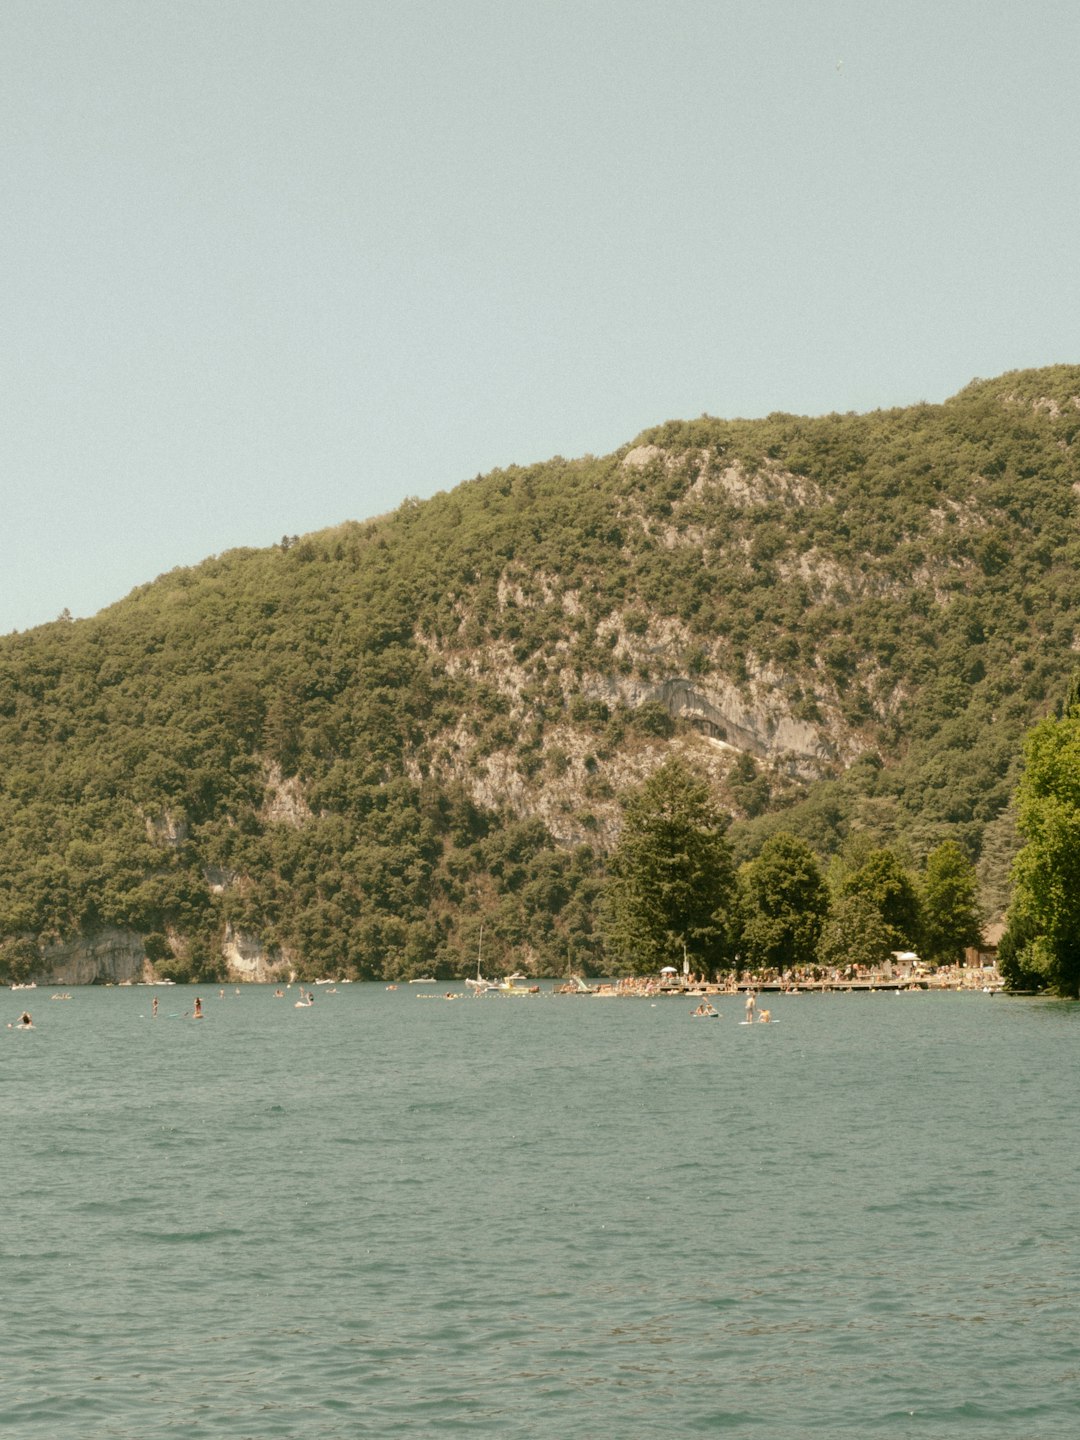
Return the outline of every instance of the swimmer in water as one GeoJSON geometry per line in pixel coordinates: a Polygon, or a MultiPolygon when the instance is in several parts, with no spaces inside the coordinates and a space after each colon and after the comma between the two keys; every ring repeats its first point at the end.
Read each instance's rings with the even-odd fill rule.
{"type": "Polygon", "coordinates": [[[28,1011],[24,1011],[17,1022],[17,1028],[34,1028],[32,1022],[31,1016],[28,1011]]]}

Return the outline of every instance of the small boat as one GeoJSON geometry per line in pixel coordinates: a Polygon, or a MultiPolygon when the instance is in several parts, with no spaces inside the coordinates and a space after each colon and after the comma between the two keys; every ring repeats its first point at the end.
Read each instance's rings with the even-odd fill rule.
{"type": "Polygon", "coordinates": [[[438,983],[435,977],[427,976],[411,978],[408,983],[411,984],[433,984],[438,983]]]}
{"type": "Polygon", "coordinates": [[[499,987],[496,983],[483,977],[481,973],[483,928],[483,924],[481,922],[478,948],[477,971],[475,979],[467,977],[464,982],[466,986],[474,995],[478,995],[497,991],[499,987]]]}
{"type": "Polygon", "coordinates": [[[590,995],[596,993],[596,987],[590,985],[582,978],[575,975],[570,975],[566,982],[556,988],[555,994],[585,994],[590,995]]]}
{"type": "Polygon", "coordinates": [[[536,994],[540,992],[540,986],[536,984],[528,985],[521,982],[527,982],[529,977],[519,972],[515,973],[504,978],[497,987],[499,993],[508,994],[536,994]]]}

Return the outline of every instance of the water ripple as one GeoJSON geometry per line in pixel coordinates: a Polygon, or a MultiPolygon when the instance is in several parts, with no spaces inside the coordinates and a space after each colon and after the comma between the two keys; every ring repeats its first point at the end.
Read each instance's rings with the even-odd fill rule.
{"type": "Polygon", "coordinates": [[[353,986],[300,1017],[255,986],[211,1011],[206,1026],[150,1024],[138,991],[82,991],[26,1045],[4,1048],[6,1110],[19,1118],[18,1160],[0,1172],[5,1392],[0,1429],[22,1440],[252,1440],[476,1434],[569,1440],[721,1434],[795,1437],[1070,1437],[1080,1430],[1080,1239],[1074,1213],[1080,1162],[1069,1142],[1079,1008],[958,996],[777,998],[782,1026],[764,1037],[727,1019],[695,1029],[681,1005],[558,1000],[420,1007],[377,986],[353,986]]]}

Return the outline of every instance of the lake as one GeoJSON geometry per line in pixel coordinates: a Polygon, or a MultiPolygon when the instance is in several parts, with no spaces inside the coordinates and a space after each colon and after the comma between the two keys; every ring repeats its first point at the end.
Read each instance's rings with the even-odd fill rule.
{"type": "Polygon", "coordinates": [[[917,992],[770,997],[774,1026],[740,1027],[741,999],[719,999],[720,1020],[692,1020],[690,1001],[552,996],[420,999],[431,987],[351,984],[301,1010],[266,987],[76,989],[61,1003],[46,990],[1,994],[0,1077],[6,1144],[0,1181],[3,1387],[0,1428],[24,1440],[491,1435],[561,1440],[726,1434],[759,1437],[1067,1437],[1080,1433],[1080,1162],[1076,1140],[1080,1006],[1046,1000],[917,992]],[[26,1004],[36,1029],[7,1030],[26,1004]],[[198,993],[206,1018],[186,1018],[198,993]]]}

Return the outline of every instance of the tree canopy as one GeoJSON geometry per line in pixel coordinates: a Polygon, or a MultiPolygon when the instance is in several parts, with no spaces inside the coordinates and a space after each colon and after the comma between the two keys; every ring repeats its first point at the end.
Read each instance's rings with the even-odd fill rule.
{"type": "Polygon", "coordinates": [[[840,885],[840,898],[858,896],[872,906],[880,918],[882,939],[887,941],[886,949],[914,950],[920,938],[921,916],[918,892],[913,878],[904,864],[893,850],[876,848],[840,885]]]}
{"type": "Polygon", "coordinates": [[[818,957],[818,943],[829,909],[828,890],[815,854],[805,841],[781,831],[768,839],[757,857],[740,870],[741,956],[754,968],[786,969],[814,964],[818,957]]]}
{"type": "Polygon", "coordinates": [[[927,859],[921,887],[922,934],[920,949],[925,959],[934,964],[955,964],[961,962],[966,948],[978,946],[981,938],[977,906],[977,882],[975,864],[956,841],[944,841],[931,852],[927,859]]]}
{"type": "Polygon", "coordinates": [[[1018,826],[1025,842],[1014,865],[1015,892],[1009,913],[1009,928],[1002,945],[1005,974],[1013,985],[1047,988],[1065,996],[1080,997],[1080,709],[1072,699],[1058,718],[1049,717],[1033,728],[1024,744],[1024,768],[1017,795],[1018,826]]]}
{"type": "Polygon", "coordinates": [[[685,955],[692,971],[709,973],[725,964],[729,957],[731,909],[735,885],[730,848],[725,837],[726,819],[717,806],[707,781],[676,756],[668,759],[645,783],[627,796],[622,834],[611,859],[607,899],[607,948],[622,965],[641,974],[660,969],[665,963],[681,967],[685,955]]]}

